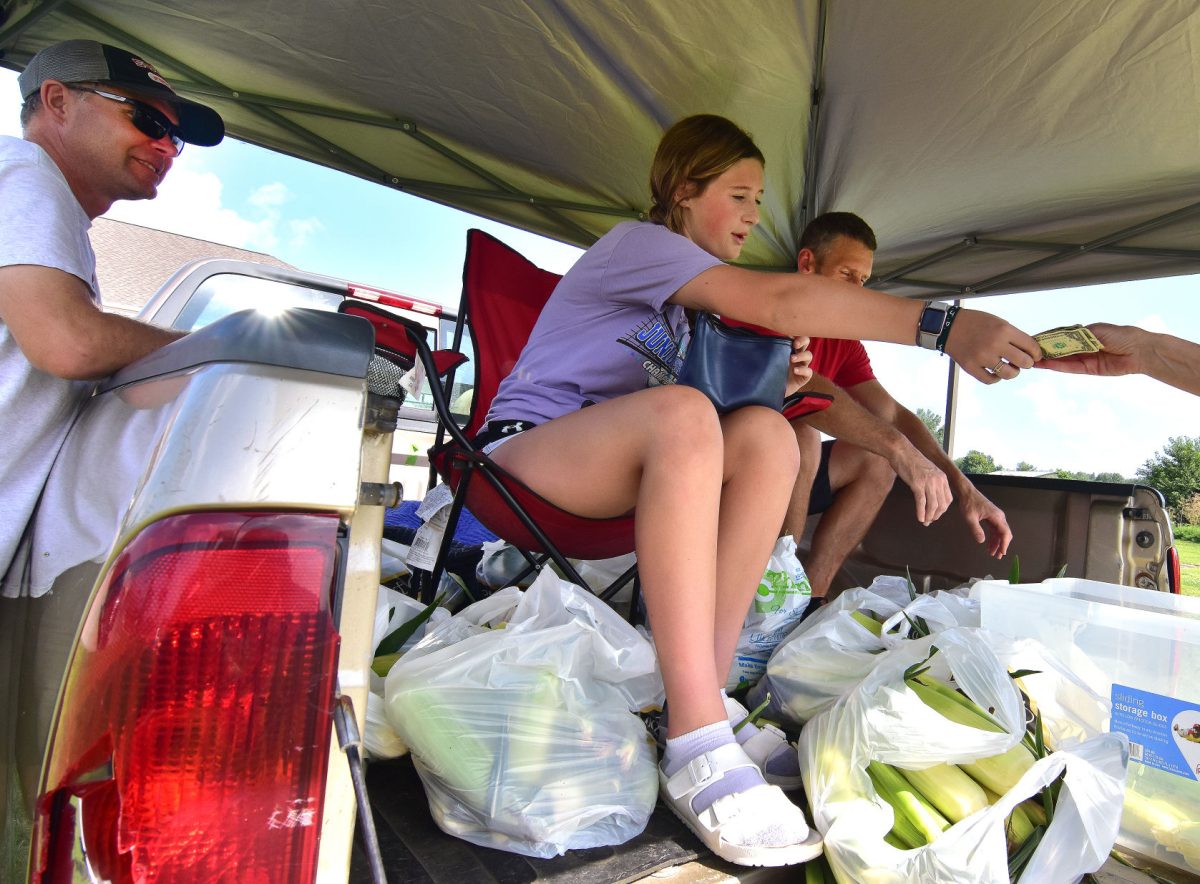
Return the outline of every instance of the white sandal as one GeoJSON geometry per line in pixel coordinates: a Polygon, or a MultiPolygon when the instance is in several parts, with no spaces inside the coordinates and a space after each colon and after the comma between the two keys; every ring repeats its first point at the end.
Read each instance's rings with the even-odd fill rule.
{"type": "Polygon", "coordinates": [[[802,811],[788,800],[779,788],[769,785],[760,785],[722,797],[698,815],[691,805],[695,796],[724,777],[726,773],[742,767],[757,767],[739,744],[730,743],[699,755],[670,777],[659,769],[662,797],[672,810],[714,854],[731,863],[749,866],[782,866],[807,862],[823,852],[821,837],[807,825],[802,811]],[[744,823],[759,820],[763,827],[779,825],[781,821],[795,820],[796,841],[783,846],[745,846],[729,842],[722,835],[722,827],[734,821],[744,823]]]}
{"type": "MultiPolygon", "coordinates": [[[[778,751],[780,746],[787,746],[790,751],[796,753],[796,747],[790,744],[785,733],[775,725],[764,722],[753,724],[759,731],[740,745],[759,769],[768,785],[777,786],[785,791],[793,791],[801,789],[803,785],[801,775],[786,776],[771,773],[766,770],[767,761],[778,751]]],[[[749,712],[739,701],[724,695],[724,703],[731,725],[735,727],[749,716],[749,712]]]]}

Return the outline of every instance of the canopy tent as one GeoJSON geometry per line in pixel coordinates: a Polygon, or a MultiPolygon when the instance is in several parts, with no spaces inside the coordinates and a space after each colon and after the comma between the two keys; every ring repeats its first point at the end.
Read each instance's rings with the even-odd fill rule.
{"type": "Polygon", "coordinates": [[[1200,271],[1200,6],[1193,0],[1005,0],[769,0],[733,5],[713,0],[287,0],[0,0],[0,64],[19,71],[39,48],[66,37],[96,38],[140,51],[185,93],[219,109],[232,136],[584,247],[621,219],[638,217],[648,201],[647,171],[658,136],[676,118],[701,111],[727,115],[752,132],[768,159],[762,225],[743,252],[747,265],[789,267],[803,222],[819,211],[845,209],[864,215],[879,234],[875,286],[904,295],[959,297],[1200,271]]]}

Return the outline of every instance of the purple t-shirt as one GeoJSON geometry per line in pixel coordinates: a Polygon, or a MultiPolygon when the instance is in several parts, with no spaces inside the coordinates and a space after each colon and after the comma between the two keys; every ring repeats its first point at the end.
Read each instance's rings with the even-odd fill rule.
{"type": "Polygon", "coordinates": [[[520,419],[541,423],[583,407],[587,403],[597,403],[656,384],[674,382],[688,330],[682,307],[665,303],[687,282],[721,261],[690,240],[658,224],[623,221],[596,242],[565,275],[548,300],[511,374],[501,383],[487,419],[492,420],[520,419]]]}

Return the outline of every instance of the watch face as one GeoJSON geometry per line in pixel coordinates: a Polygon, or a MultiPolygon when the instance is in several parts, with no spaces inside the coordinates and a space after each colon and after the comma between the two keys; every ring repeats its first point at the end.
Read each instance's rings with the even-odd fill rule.
{"type": "Polygon", "coordinates": [[[945,311],[941,309],[932,307],[928,307],[923,310],[920,318],[919,327],[921,332],[933,334],[940,333],[943,327],[945,319],[945,311]]]}

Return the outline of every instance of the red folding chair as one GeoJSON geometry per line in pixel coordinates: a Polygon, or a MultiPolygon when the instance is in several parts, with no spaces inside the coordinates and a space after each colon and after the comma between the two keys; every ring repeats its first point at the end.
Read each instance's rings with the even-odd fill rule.
{"type": "MultiPolygon", "coordinates": [[[[622,555],[634,550],[634,515],[596,520],[574,515],[549,502],[478,450],[471,441],[483,424],[501,380],[512,370],[544,305],[561,277],[538,267],[500,241],[477,229],[468,231],[463,290],[453,348],[460,349],[464,330],[469,330],[474,349],[475,382],[469,418],[460,428],[447,405],[453,382],[453,370],[447,375],[444,387],[431,390],[440,423],[437,444],[429,451],[430,462],[454,493],[449,519],[430,577],[429,596],[439,582],[460,513],[465,506],[485,527],[520,550],[530,565],[530,574],[552,560],[568,579],[581,586],[588,586],[567,558],[594,560],[622,555]]],[[[633,579],[635,599],[631,614],[636,607],[636,564],[598,593],[606,601],[633,579]]],[[[429,348],[423,339],[415,342],[418,357],[424,359],[429,348]]]]}

